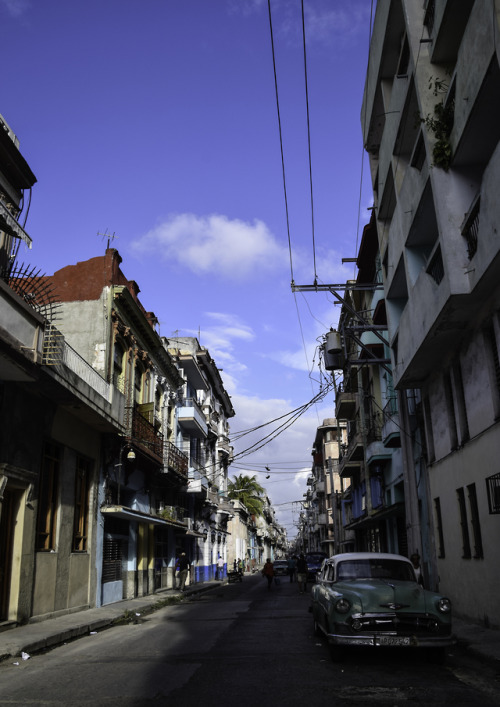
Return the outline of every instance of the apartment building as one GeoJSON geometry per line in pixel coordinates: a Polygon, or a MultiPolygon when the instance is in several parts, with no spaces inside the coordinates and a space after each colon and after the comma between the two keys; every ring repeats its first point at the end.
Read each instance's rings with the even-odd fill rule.
{"type": "Polygon", "coordinates": [[[342,377],[336,385],[336,417],[347,426],[347,440],[339,449],[338,471],[341,484],[339,497],[341,509],[339,547],[344,551],[381,551],[408,554],[401,438],[396,392],[394,388],[387,331],[386,306],[383,285],[375,216],[365,226],[356,260],[358,271],[356,280],[348,281],[342,295],[338,329],[327,334],[324,343],[325,363],[328,369],[342,371],[342,377]]]}
{"type": "Polygon", "coordinates": [[[228,468],[232,457],[232,448],[229,442],[229,421],[235,414],[230,397],[225,389],[218,367],[207,349],[194,337],[177,337],[164,340],[165,346],[181,374],[182,384],[178,392],[176,411],[175,443],[188,459],[188,482],[186,488],[187,504],[186,509],[189,527],[188,532],[181,547],[193,562],[192,581],[204,581],[215,578],[219,556],[223,559],[225,566],[234,553],[229,547],[231,536],[228,527],[228,521],[235,512],[228,498],[227,491],[228,468]]]}
{"type": "Polygon", "coordinates": [[[500,606],[495,596],[500,577],[500,473],[497,460],[500,447],[500,286],[499,202],[497,198],[500,166],[500,101],[499,30],[500,6],[493,0],[379,0],[375,15],[361,117],[364,145],[369,155],[394,384],[398,399],[407,503],[406,512],[409,550],[419,546],[427,555],[429,583],[452,597],[456,613],[487,624],[500,626],[500,606]]]}
{"type": "Polygon", "coordinates": [[[19,222],[29,201],[28,194],[36,180],[20,152],[17,138],[3,120],[0,132],[0,294],[2,317],[0,328],[0,621],[5,626],[87,608],[96,604],[95,588],[97,580],[97,538],[98,480],[103,450],[103,436],[120,435],[122,428],[120,421],[121,401],[114,397],[112,386],[70,347],[62,335],[53,338],[60,311],[60,304],[52,286],[34,266],[19,266],[17,259],[20,243],[31,245],[31,239],[19,222]]]}
{"type": "Polygon", "coordinates": [[[333,418],[323,420],[322,424],[317,428],[312,450],[313,462],[310,475],[307,480],[308,489],[305,495],[305,503],[307,510],[307,539],[303,544],[308,550],[326,552],[329,556],[341,551],[343,534],[340,518],[342,483],[339,473],[339,459],[341,446],[347,441],[346,425],[333,418]]]}

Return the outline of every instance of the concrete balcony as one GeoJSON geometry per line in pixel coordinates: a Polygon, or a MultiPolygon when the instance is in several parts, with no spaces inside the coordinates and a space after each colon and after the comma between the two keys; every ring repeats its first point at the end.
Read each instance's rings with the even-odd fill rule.
{"type": "Polygon", "coordinates": [[[384,419],[384,423],[382,427],[382,441],[385,448],[397,448],[401,446],[401,431],[399,423],[399,415],[396,408],[394,400],[390,400],[384,408],[383,417],[384,419]]]}
{"type": "Polygon", "coordinates": [[[354,392],[339,390],[336,396],[336,416],[337,420],[351,420],[355,417],[358,406],[358,394],[354,392]]]}
{"type": "Polygon", "coordinates": [[[194,398],[186,398],[178,409],[177,407],[177,415],[178,421],[184,430],[195,436],[202,437],[206,437],[208,433],[208,426],[204,415],[200,407],[194,398]]]}

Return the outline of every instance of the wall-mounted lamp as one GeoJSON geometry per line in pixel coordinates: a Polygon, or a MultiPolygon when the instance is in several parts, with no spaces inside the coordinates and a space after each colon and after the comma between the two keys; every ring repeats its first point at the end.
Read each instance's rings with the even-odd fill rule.
{"type": "Polygon", "coordinates": [[[132,461],[136,459],[136,455],[133,449],[130,449],[127,454],[127,460],[132,461]]]}

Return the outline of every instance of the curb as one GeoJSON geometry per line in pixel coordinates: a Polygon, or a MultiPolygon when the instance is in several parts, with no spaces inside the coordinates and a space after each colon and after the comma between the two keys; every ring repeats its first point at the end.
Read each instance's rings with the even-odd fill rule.
{"type": "Polygon", "coordinates": [[[0,663],[19,656],[36,654],[93,633],[110,627],[134,615],[147,615],[155,612],[168,605],[170,599],[174,603],[222,586],[223,582],[215,583],[195,585],[183,592],[172,590],[142,597],[88,610],[90,612],[106,612],[106,616],[89,617],[85,611],[39,622],[35,622],[0,633],[0,663]]]}

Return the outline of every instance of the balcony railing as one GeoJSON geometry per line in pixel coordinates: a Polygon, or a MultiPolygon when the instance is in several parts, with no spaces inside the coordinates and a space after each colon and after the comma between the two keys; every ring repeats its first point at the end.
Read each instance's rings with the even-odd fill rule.
{"type": "Polygon", "coordinates": [[[166,442],[165,449],[165,466],[170,469],[186,477],[188,476],[189,460],[187,455],[170,442],[166,442]]]}
{"type": "Polygon", "coordinates": [[[131,415],[131,424],[127,425],[133,442],[136,445],[149,456],[154,458],[158,462],[163,463],[163,434],[155,429],[155,426],[153,425],[140,414],[136,407],[127,409],[131,415]]]}
{"type": "Polygon", "coordinates": [[[42,363],[49,366],[57,366],[64,365],[90,387],[106,400],[110,401],[110,384],[84,359],[66,342],[62,333],[53,326],[47,326],[44,341],[42,363]]]}
{"type": "Polygon", "coordinates": [[[184,508],[176,506],[171,506],[160,504],[157,510],[157,514],[166,520],[177,521],[175,522],[184,523],[186,510],[184,508]]]}
{"type": "Polygon", "coordinates": [[[466,241],[468,257],[470,261],[477,251],[478,243],[479,220],[480,206],[480,197],[476,196],[468,213],[465,218],[461,232],[466,241]]]}

